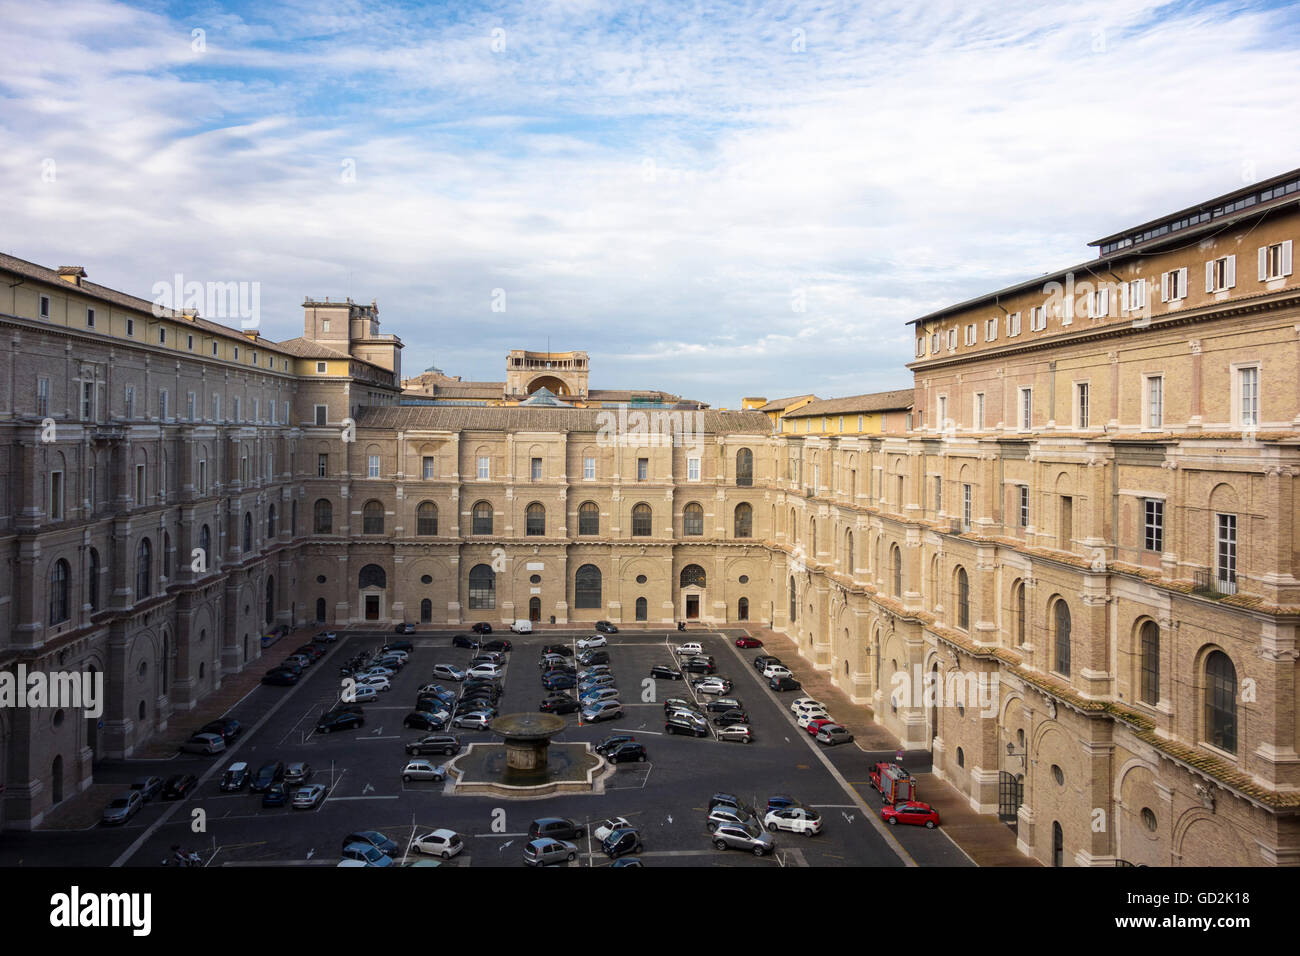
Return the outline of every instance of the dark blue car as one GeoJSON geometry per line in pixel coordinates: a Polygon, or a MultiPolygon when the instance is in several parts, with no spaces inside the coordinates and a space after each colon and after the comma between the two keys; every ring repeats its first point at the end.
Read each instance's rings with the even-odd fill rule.
{"type": "Polygon", "coordinates": [[[554,675],[548,675],[543,678],[543,686],[548,690],[561,690],[574,688],[577,683],[576,677],[568,674],[558,674],[554,675]]]}
{"type": "Polygon", "coordinates": [[[263,796],[262,803],[263,807],[280,807],[286,804],[288,797],[288,787],[283,783],[274,783],[265,792],[263,796]]]}

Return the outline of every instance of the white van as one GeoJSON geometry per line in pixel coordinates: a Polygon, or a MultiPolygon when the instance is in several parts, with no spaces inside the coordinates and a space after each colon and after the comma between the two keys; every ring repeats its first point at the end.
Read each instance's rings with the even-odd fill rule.
{"type": "Polygon", "coordinates": [[[675,653],[680,656],[690,656],[703,654],[703,649],[701,644],[697,642],[689,642],[678,646],[675,653]]]}
{"type": "Polygon", "coordinates": [[[511,626],[511,631],[518,634],[529,634],[533,631],[530,620],[516,619],[511,626]]]}

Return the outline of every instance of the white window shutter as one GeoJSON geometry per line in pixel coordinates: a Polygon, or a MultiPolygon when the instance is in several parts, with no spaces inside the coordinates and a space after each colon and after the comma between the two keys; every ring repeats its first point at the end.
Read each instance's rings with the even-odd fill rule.
{"type": "Polygon", "coordinates": [[[1210,293],[1215,291],[1214,280],[1214,267],[1215,263],[1212,259],[1205,264],[1205,292],[1210,293]]]}
{"type": "Polygon", "coordinates": [[[1170,279],[1171,273],[1162,273],[1162,301],[1167,303],[1170,299],[1170,279]]]}
{"type": "Polygon", "coordinates": [[[1121,313],[1129,311],[1131,307],[1131,300],[1129,291],[1130,287],[1130,283],[1123,283],[1120,287],[1120,291],[1119,302],[1121,313]]]}
{"type": "Polygon", "coordinates": [[[1189,292],[1188,280],[1188,269],[1184,267],[1179,270],[1179,289],[1185,297],[1189,292]]]}
{"type": "Polygon", "coordinates": [[[1268,246],[1259,247],[1258,254],[1258,275],[1259,281],[1263,282],[1268,278],[1267,273],[1268,246]]]}
{"type": "Polygon", "coordinates": [[[1282,244],[1282,276],[1289,276],[1292,271],[1292,240],[1285,240],[1282,244]]]}
{"type": "Polygon", "coordinates": [[[1228,256],[1226,260],[1225,277],[1225,288],[1230,289],[1235,287],[1235,266],[1236,254],[1228,256]]]}

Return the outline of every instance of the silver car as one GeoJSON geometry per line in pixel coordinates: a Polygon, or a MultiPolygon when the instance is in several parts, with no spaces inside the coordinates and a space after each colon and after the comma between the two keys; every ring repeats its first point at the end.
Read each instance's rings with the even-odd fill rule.
{"type": "Polygon", "coordinates": [[[224,738],[220,734],[200,733],[192,736],[180,748],[182,752],[210,755],[222,752],[226,749],[224,738]]]}
{"type": "Polygon", "coordinates": [[[113,799],[104,810],[101,818],[104,825],[119,825],[124,824],[142,808],[144,800],[140,792],[132,790],[113,799]]]}
{"type": "Polygon", "coordinates": [[[422,759],[416,759],[408,762],[403,770],[402,779],[407,782],[414,780],[432,780],[438,782],[445,781],[446,773],[444,766],[435,766],[430,761],[422,759]]]}
{"type": "Polygon", "coordinates": [[[541,838],[527,844],[523,852],[523,861],[525,865],[534,866],[543,866],[563,862],[571,862],[576,859],[578,848],[574,843],[548,838],[541,838]]]}
{"type": "Polygon", "coordinates": [[[761,828],[755,815],[750,813],[745,810],[718,804],[712,808],[707,817],[706,826],[711,833],[726,824],[733,824],[744,827],[761,828]]]}
{"type": "Polygon", "coordinates": [[[734,849],[748,850],[758,856],[767,855],[775,849],[775,841],[770,833],[763,830],[755,824],[750,826],[733,823],[725,823],[720,825],[713,831],[712,840],[714,847],[719,850],[734,849]]]}

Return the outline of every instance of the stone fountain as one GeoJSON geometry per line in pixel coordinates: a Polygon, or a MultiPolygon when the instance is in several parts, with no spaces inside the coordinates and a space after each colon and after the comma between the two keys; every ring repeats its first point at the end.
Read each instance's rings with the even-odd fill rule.
{"type": "Polygon", "coordinates": [[[549,796],[558,793],[599,791],[603,789],[603,778],[614,769],[605,759],[594,753],[586,743],[552,743],[552,739],[568,726],[563,718],[553,714],[537,712],[503,715],[492,720],[490,731],[503,739],[503,743],[472,743],[466,752],[450,762],[450,793],[458,795],[492,795],[521,798],[549,796]]]}

